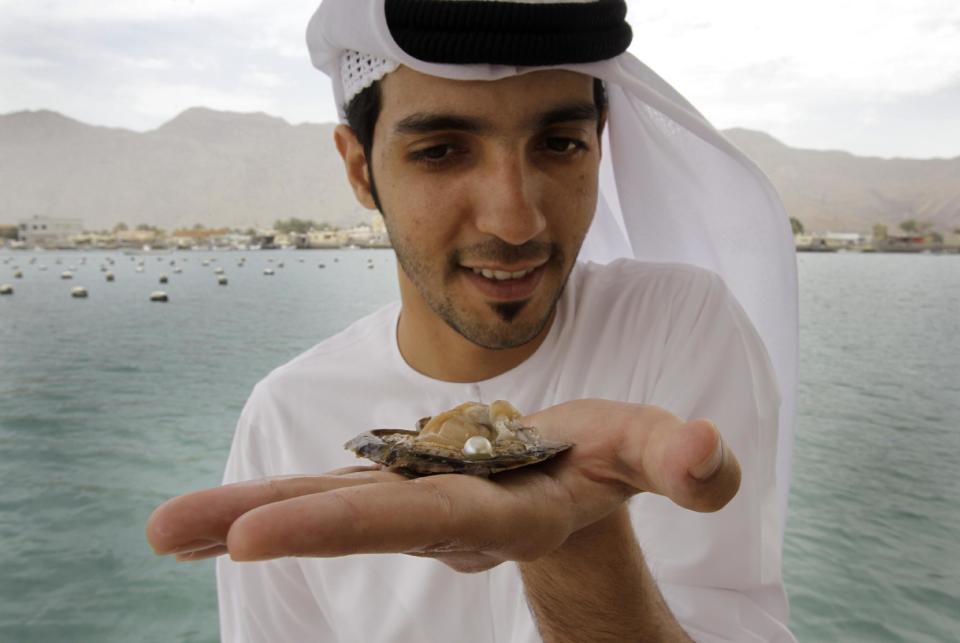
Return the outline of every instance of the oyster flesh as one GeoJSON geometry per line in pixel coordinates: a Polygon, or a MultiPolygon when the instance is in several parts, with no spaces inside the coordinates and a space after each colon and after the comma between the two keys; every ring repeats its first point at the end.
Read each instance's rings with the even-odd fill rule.
{"type": "Polygon", "coordinates": [[[500,400],[488,405],[468,402],[438,415],[421,419],[416,430],[378,429],[366,432],[349,441],[344,447],[360,456],[386,466],[397,467],[412,475],[425,475],[443,473],[463,473],[477,475],[487,475],[536,463],[546,460],[571,447],[571,444],[543,440],[535,428],[521,426],[521,413],[508,402],[500,400]]]}

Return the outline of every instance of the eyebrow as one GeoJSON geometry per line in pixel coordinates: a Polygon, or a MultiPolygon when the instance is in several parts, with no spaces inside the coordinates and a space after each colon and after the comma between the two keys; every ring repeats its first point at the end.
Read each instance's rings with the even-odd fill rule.
{"type": "Polygon", "coordinates": [[[599,113],[596,106],[593,102],[579,102],[566,105],[562,105],[548,111],[540,115],[536,118],[535,123],[537,129],[543,129],[556,124],[579,121],[587,121],[598,122],[600,117],[599,113]]]}
{"type": "MultiPolygon", "coordinates": [[[[406,117],[397,122],[393,129],[396,134],[428,134],[440,131],[457,131],[475,134],[490,134],[495,128],[489,121],[478,118],[449,113],[417,112],[406,117]]],[[[577,102],[558,106],[535,116],[530,121],[530,128],[535,129],[542,129],[561,123],[580,121],[599,121],[599,114],[594,102],[577,102]]]]}

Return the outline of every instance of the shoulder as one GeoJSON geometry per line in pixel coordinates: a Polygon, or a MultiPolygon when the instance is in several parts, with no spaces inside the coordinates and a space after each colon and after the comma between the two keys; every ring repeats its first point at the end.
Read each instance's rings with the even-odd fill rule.
{"type": "Polygon", "coordinates": [[[619,290],[625,287],[633,290],[660,286],[681,289],[688,289],[692,287],[706,287],[720,279],[718,275],[710,270],[689,264],[651,262],[622,258],[607,264],[600,264],[589,262],[577,264],[577,273],[580,286],[592,290],[619,290]]]}
{"type": "Polygon", "coordinates": [[[579,310],[603,310],[613,306],[662,317],[680,314],[691,307],[695,308],[709,299],[724,299],[730,295],[719,275],[706,269],[688,264],[647,262],[630,259],[621,259],[607,264],[584,263],[578,265],[575,274],[575,304],[579,310]]]}
{"type": "Polygon", "coordinates": [[[368,374],[371,366],[385,362],[390,349],[399,304],[394,302],[355,322],[342,331],[324,340],[273,370],[256,384],[247,406],[252,406],[279,398],[296,397],[302,394],[315,394],[318,386],[326,387],[336,382],[350,379],[351,373],[368,374]]]}

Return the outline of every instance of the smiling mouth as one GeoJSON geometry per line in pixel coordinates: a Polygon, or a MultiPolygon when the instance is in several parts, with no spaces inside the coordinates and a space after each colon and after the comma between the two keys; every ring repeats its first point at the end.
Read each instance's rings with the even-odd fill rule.
{"type": "Polygon", "coordinates": [[[496,302],[518,301],[530,298],[536,290],[545,272],[546,263],[531,268],[511,271],[461,266],[462,273],[468,282],[487,299],[496,302]]]}
{"type": "Polygon", "coordinates": [[[520,279],[533,272],[536,268],[511,272],[509,271],[476,268],[472,268],[474,274],[481,275],[488,279],[499,281],[503,281],[513,279],[520,279]]]}

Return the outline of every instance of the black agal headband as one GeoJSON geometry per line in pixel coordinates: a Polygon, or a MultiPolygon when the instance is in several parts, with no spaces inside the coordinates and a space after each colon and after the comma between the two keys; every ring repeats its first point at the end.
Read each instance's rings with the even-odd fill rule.
{"type": "Polygon", "coordinates": [[[593,2],[565,2],[537,3],[482,0],[386,0],[384,9],[391,36],[406,53],[425,62],[455,64],[497,64],[521,66],[541,66],[595,62],[612,58],[626,51],[632,39],[632,30],[625,20],[627,8],[624,0],[600,0],[593,2]]]}

